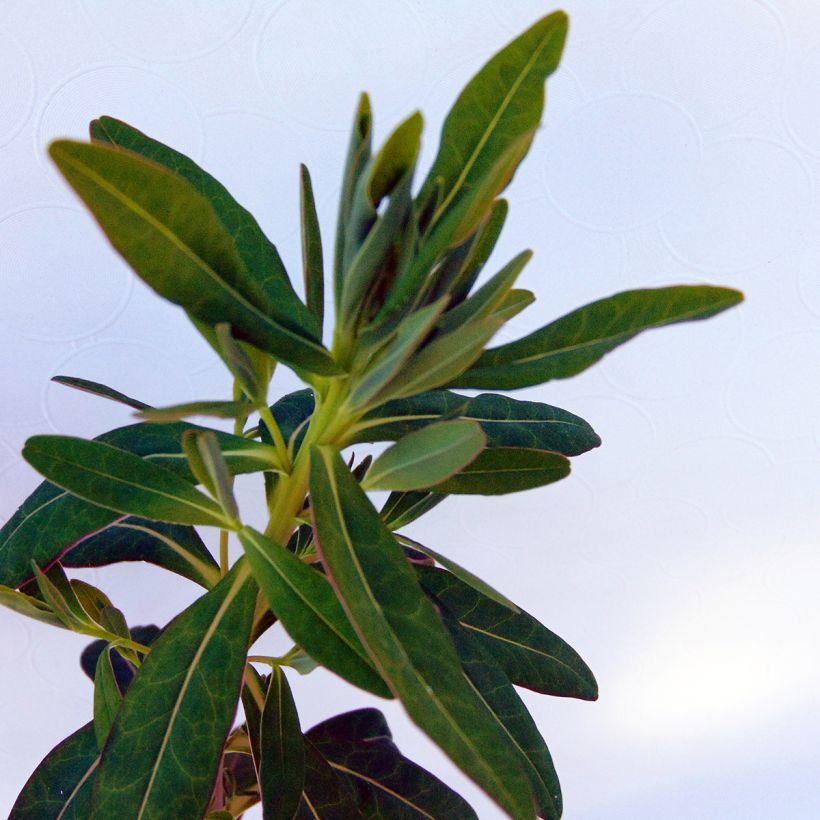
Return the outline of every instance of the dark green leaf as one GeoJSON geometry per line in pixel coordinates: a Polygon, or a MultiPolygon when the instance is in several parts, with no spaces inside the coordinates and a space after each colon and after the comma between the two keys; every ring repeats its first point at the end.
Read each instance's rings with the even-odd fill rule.
{"type": "Polygon", "coordinates": [[[67,567],[96,567],[123,561],[146,561],[177,573],[207,588],[212,587],[219,579],[219,568],[197,533],[192,527],[168,524],[135,517],[127,517],[82,540],[62,556],[61,563],[67,567]]]}
{"type": "Polygon", "coordinates": [[[392,743],[392,734],[384,716],[378,709],[368,707],[350,711],[327,719],[314,726],[306,733],[306,737],[315,744],[327,741],[337,740],[346,741],[368,741],[384,743],[392,743]]]}
{"type": "Polygon", "coordinates": [[[254,763],[255,769],[258,772],[261,761],[261,718],[264,705],[268,682],[268,678],[260,675],[252,665],[246,664],[244,682],[241,695],[241,699],[246,721],[246,729],[254,763]]]}
{"type": "Polygon", "coordinates": [[[372,114],[368,94],[362,94],[355,115],[346,160],[337,222],[334,267],[334,291],[335,303],[338,307],[341,301],[341,293],[344,280],[343,276],[345,249],[348,233],[348,222],[355,189],[364,168],[370,158],[372,130],[372,114]]]}
{"type": "Polygon", "coordinates": [[[739,303],[743,297],[741,293],[732,289],[707,286],[675,286],[661,288],[626,291],[582,307],[519,340],[486,351],[469,370],[451,381],[451,386],[504,389],[515,389],[575,375],[598,361],[607,353],[646,330],[671,324],[708,318],[739,303]]]}
{"type": "Polygon", "coordinates": [[[570,471],[570,463],[564,456],[550,451],[519,448],[498,447],[484,450],[474,461],[457,474],[430,489],[447,494],[467,494],[496,495],[517,492],[542,486],[555,482],[567,476],[570,471]]]}
{"type": "Polygon", "coordinates": [[[479,425],[472,420],[457,420],[428,425],[401,438],[376,459],[368,471],[361,486],[369,490],[416,490],[438,484],[464,468],[485,448],[486,438],[479,425]]]}
{"type": "Polygon", "coordinates": [[[419,589],[411,565],[336,451],[319,447],[312,451],[310,484],[313,516],[320,554],[333,584],[363,642],[391,689],[401,700],[411,718],[462,768],[514,817],[532,817],[532,796],[515,757],[505,746],[500,729],[465,680],[455,650],[436,613],[419,589]]]}
{"type": "Polygon", "coordinates": [[[54,817],[63,820],[87,820],[93,781],[99,761],[99,753],[92,723],[88,723],[56,746],[40,763],[25,785],[12,808],[9,820],[49,820],[54,817]]]}
{"type": "Polygon", "coordinates": [[[88,501],[121,513],[181,524],[201,524],[222,527],[232,525],[217,503],[195,489],[189,482],[170,471],[126,451],[101,442],[56,435],[41,435],[29,438],[23,450],[23,457],[51,482],[88,501]]]}
{"type": "Polygon", "coordinates": [[[275,615],[279,618],[291,638],[319,663],[354,684],[383,697],[390,697],[390,692],[378,674],[349,621],[328,580],[289,551],[249,527],[244,527],[238,534],[258,583],[275,615]]]}
{"type": "Polygon", "coordinates": [[[465,583],[492,600],[516,612],[521,611],[515,604],[487,583],[465,568],[445,556],[415,540],[401,534],[396,534],[397,541],[404,546],[408,546],[413,549],[432,559],[465,583]]]}
{"type": "Polygon", "coordinates": [[[307,308],[316,318],[316,324],[321,333],[324,311],[324,268],[321,235],[311,179],[307,168],[303,163],[300,167],[300,202],[303,275],[307,308]]]}
{"type": "Polygon", "coordinates": [[[297,711],[287,680],[281,668],[276,667],[272,672],[261,718],[261,734],[260,738],[261,762],[259,769],[259,781],[262,799],[264,820],[292,820],[301,799],[305,777],[305,749],[297,711]]]}
{"type": "Polygon", "coordinates": [[[464,88],[447,117],[442,130],[439,151],[420,193],[421,199],[438,178],[442,178],[444,195],[434,217],[435,222],[449,209],[453,208],[479,184],[491,168],[510,146],[536,128],[540,121],[544,103],[544,81],[558,65],[567,31],[567,16],[562,12],[557,12],[542,19],[496,54],[464,88]]]}
{"type": "Polygon", "coordinates": [[[92,381],[77,377],[58,375],[51,378],[51,381],[64,385],[123,404],[137,410],[149,409],[150,405],[126,395],[105,385],[92,381]]]}
{"type": "Polygon", "coordinates": [[[265,236],[254,217],[233,198],[225,187],[187,157],[121,121],[105,116],[91,122],[90,131],[92,139],[109,143],[139,154],[169,169],[185,179],[194,189],[207,198],[216,215],[233,238],[237,252],[248,270],[261,287],[265,298],[264,308],[276,319],[296,332],[318,339],[321,333],[321,325],[314,322],[305,307],[294,292],[283,263],[275,247],[265,236]]]}
{"type": "MultiPolygon", "coordinates": [[[[99,657],[108,647],[108,642],[100,639],[92,642],[82,652],[80,658],[80,664],[84,673],[93,681],[96,673],[96,667],[99,657]]],[[[133,666],[122,658],[118,651],[114,650],[110,655],[112,666],[120,692],[125,692],[134,676],[135,670],[133,666]]],[[[145,646],[150,646],[160,633],[159,627],[153,625],[134,627],[130,629],[131,639],[145,646]]],[[[141,653],[137,653],[140,660],[145,656],[141,653]]]]}
{"type": "Polygon", "coordinates": [[[311,742],[305,739],[305,778],[302,799],[293,820],[349,820],[360,816],[355,793],[349,782],[335,771],[311,742]]]}
{"type": "Polygon", "coordinates": [[[493,713],[508,736],[508,743],[519,752],[519,757],[536,794],[540,811],[538,816],[550,820],[558,820],[563,812],[560,786],[550,753],[531,716],[509,680],[480,642],[448,615],[444,615],[444,622],[452,637],[466,674],[479,695],[493,713]]]}
{"type": "Polygon", "coordinates": [[[113,817],[167,818],[170,805],[178,817],[199,817],[204,814],[216,777],[221,751],[231,725],[239,695],[254,607],[256,591],[246,564],[242,561],[219,584],[173,620],[158,639],[127,692],[103,752],[95,793],[93,820],[106,820],[113,817]]]}
{"type": "Polygon", "coordinates": [[[448,572],[424,566],[416,566],[415,570],[423,587],[441,601],[465,629],[475,636],[488,651],[513,683],[546,694],[595,700],[598,694],[597,685],[591,671],[576,652],[565,642],[524,611],[516,613],[486,597],[448,572]]]}
{"type": "Polygon", "coordinates": [[[380,513],[385,524],[391,531],[404,526],[419,518],[446,498],[446,495],[424,491],[413,491],[411,492],[394,492],[389,495],[380,513]]]}
{"type": "Polygon", "coordinates": [[[194,441],[205,471],[209,479],[208,486],[213,488],[213,494],[222,509],[229,518],[235,521],[239,521],[239,511],[233,491],[232,481],[227,466],[219,448],[219,444],[213,431],[187,431],[183,437],[183,447],[187,437],[194,441]]]}
{"type": "Polygon", "coordinates": [[[456,414],[458,418],[476,420],[487,437],[488,447],[518,447],[549,450],[568,456],[578,455],[600,445],[600,439],[589,424],[579,417],[562,409],[538,402],[516,400],[500,394],[486,393],[471,397],[444,390],[436,390],[418,394],[405,399],[390,401],[367,414],[353,432],[352,442],[394,440],[436,421],[441,417],[456,414]]]}
{"type": "MultiPolygon", "coordinates": [[[[224,322],[219,322],[213,327],[221,358],[235,378],[243,392],[255,406],[265,405],[269,382],[272,374],[269,356],[256,348],[233,337],[230,325],[224,322]]],[[[247,416],[251,408],[247,408],[245,416],[247,416]]]]}
{"type": "Polygon", "coordinates": [[[110,648],[106,648],[99,656],[96,667],[94,682],[94,702],[93,706],[94,722],[94,730],[98,746],[102,749],[108,736],[112,724],[122,701],[122,695],[118,687],[111,659],[110,648]]]}
{"type": "MultiPolygon", "coordinates": [[[[270,409],[286,443],[294,453],[298,449],[298,445],[307,428],[307,424],[315,409],[315,399],[313,390],[307,388],[286,395],[273,404],[270,409]]],[[[268,444],[272,443],[272,439],[263,421],[259,424],[261,439],[268,444]]]]}
{"type": "Polygon", "coordinates": [[[114,246],[141,277],[162,296],[179,305],[205,323],[229,322],[237,334],[288,364],[327,376],[340,370],[319,342],[269,315],[270,301],[261,285],[252,277],[235,247],[234,240],[215,213],[209,201],[180,176],[129,151],[97,143],[88,145],[61,139],[49,147],[51,157],[97,219],[114,246]]]}

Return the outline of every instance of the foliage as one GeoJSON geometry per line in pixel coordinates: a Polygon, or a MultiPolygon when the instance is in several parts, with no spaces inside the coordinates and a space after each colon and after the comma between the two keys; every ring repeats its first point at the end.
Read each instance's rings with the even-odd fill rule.
{"type": "Polygon", "coordinates": [[[157,408],[81,377],[59,376],[57,381],[133,407],[140,421],[89,441],[66,436],[36,435],[25,444],[24,456],[46,479],[0,532],[0,602],[32,618],[94,637],[82,664],[94,682],[94,720],[54,747],[25,786],[10,816],[99,818],[236,817],[260,801],[266,817],[475,817],[462,797],[398,750],[380,711],[370,708],[342,714],[304,731],[290,687],[318,664],[377,697],[399,699],[412,720],[512,818],[558,818],[563,806],[550,752],[514,687],[565,697],[596,700],[598,687],[587,665],[567,643],[467,569],[397,531],[452,494],[496,495],[540,487],[567,477],[572,458],[601,443],[590,424],[565,410],[492,392],[471,396],[449,388],[513,389],[575,375],[645,329],[712,316],[742,300],[737,291],[704,285],[627,291],[578,309],[517,341],[486,349],[501,326],[535,299],[514,284],[532,254],[522,253],[476,287],[508,212],[501,194],[529,149],[542,115],[545,79],[557,68],[568,26],[561,12],[543,18],[491,59],[466,86],[444,122],[438,155],[426,177],[415,184],[422,119],[416,112],[396,128],[377,152],[371,146],[372,114],[366,94],[358,103],[343,180],[330,288],[325,289],[322,244],[309,172],[300,168],[304,303],[295,292],[278,252],[254,219],[216,180],[186,157],[110,116],[91,122],[91,142],[56,141],[49,154],[122,256],[154,291],[182,307],[225,364],[234,388],[225,399],[157,408]],[[65,568],[146,560],[203,586],[204,594],[163,628],[132,627],[103,592],[66,575],[65,568]],[[245,524],[233,493],[234,475],[263,472],[269,518],[263,532],[245,524]],[[280,659],[249,655],[258,636],[279,621],[295,646],[280,659]],[[269,403],[268,386],[279,363],[293,369],[308,387],[269,403]],[[342,454],[352,443],[390,442],[378,458],[348,464],[342,454]],[[233,435],[188,423],[193,415],[233,419],[233,435]],[[219,561],[208,552],[195,526],[220,529],[219,561]],[[323,343],[325,291],[336,312],[332,336],[323,343]],[[227,545],[232,533],[245,554],[230,568],[227,545]],[[373,490],[392,491],[380,511],[367,494],[373,490]],[[233,726],[240,700],[246,720],[233,726]]]}

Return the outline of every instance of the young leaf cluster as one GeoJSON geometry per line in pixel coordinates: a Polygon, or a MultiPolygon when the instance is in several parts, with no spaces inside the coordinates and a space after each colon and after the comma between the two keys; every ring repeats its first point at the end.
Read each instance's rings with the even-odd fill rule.
{"type": "Polygon", "coordinates": [[[566,410],[493,392],[466,395],[451,388],[515,389],[575,375],[645,329],[709,317],[741,301],[739,292],[714,286],[681,286],[623,292],[587,305],[514,342],[488,348],[498,330],[536,298],[515,283],[532,254],[525,250],[495,272],[485,269],[508,213],[502,194],[531,145],[543,113],[545,80],[558,66],[568,25],[559,11],[542,19],[494,56],[465,87],[445,120],[434,165],[422,176],[417,168],[423,121],[415,112],[374,149],[370,101],[363,95],[355,114],[344,173],[333,257],[326,262],[309,171],[300,169],[304,302],[297,294],[280,256],[251,214],[216,180],[185,156],[111,116],[92,121],[89,142],[56,141],[49,154],[117,250],[146,284],[185,312],[225,365],[233,388],[221,397],[160,408],[74,375],[56,381],[133,407],[139,420],[92,440],[45,434],[29,439],[22,454],[46,479],[0,531],[0,603],[43,622],[94,637],[81,661],[94,686],[93,719],[50,752],[21,791],[11,818],[234,818],[260,801],[266,818],[434,817],[462,820],[476,815],[461,796],[399,751],[379,710],[362,708],[303,729],[290,688],[318,665],[377,697],[398,699],[412,720],[512,818],[559,818],[563,802],[550,751],[515,688],[594,701],[598,688],[589,667],[567,643],[448,555],[446,543],[427,547],[400,531],[452,494],[498,495],[541,487],[567,477],[572,458],[601,444],[590,424],[566,410]],[[67,575],[67,569],[145,560],[202,586],[202,596],[162,628],[130,625],[105,593],[67,575]],[[263,473],[268,520],[257,527],[245,520],[233,492],[234,475],[263,473]],[[277,658],[253,655],[254,642],[277,621],[293,642],[292,650],[277,658]],[[268,388],[279,365],[293,369],[307,387],[271,402],[268,388]],[[347,447],[388,441],[378,459],[347,460],[347,447]],[[233,420],[232,433],[190,423],[192,415],[233,420]],[[220,555],[212,557],[197,528],[220,531],[220,555]],[[333,331],[323,336],[326,300],[333,307],[333,331]],[[242,547],[242,558],[229,566],[229,538],[242,547]],[[390,491],[380,510],[367,493],[390,491]],[[245,721],[233,721],[241,701],[245,721]]]}

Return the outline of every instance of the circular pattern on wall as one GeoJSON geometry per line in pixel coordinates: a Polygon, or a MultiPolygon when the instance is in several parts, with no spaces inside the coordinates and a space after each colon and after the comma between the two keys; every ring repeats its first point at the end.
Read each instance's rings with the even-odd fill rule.
{"type": "Polygon", "coordinates": [[[257,41],[255,59],[260,82],[274,100],[278,115],[318,129],[347,131],[351,125],[359,93],[368,90],[379,123],[393,124],[393,118],[410,112],[412,106],[417,103],[428,83],[427,39],[416,12],[402,0],[362,0],[353,11],[343,3],[326,3],[321,0],[285,0],[262,27],[257,41]],[[414,79],[415,87],[408,92],[408,76],[414,79]],[[400,40],[384,33],[400,31],[400,40]]]}
{"type": "Polygon", "coordinates": [[[113,5],[103,0],[81,0],[81,6],[87,17],[110,46],[116,48],[117,52],[127,52],[149,60],[183,61],[204,55],[220,47],[234,37],[247,19],[252,4],[250,0],[233,0],[229,2],[201,1],[194,5],[187,3],[170,3],[165,0],[142,0],[138,3],[113,5]]]}
{"type": "Polygon", "coordinates": [[[671,251],[687,265],[708,272],[739,272],[768,262],[801,242],[801,226],[810,212],[812,201],[811,178],[799,159],[784,146],[768,140],[756,138],[734,138],[717,142],[705,147],[700,173],[686,204],[661,220],[661,230],[671,251]]]}
{"type": "Polygon", "coordinates": [[[0,75],[3,79],[3,92],[0,96],[0,146],[10,141],[22,128],[30,115],[33,102],[35,83],[34,74],[29,56],[23,46],[6,31],[0,28],[0,75]]]}
{"type": "Polygon", "coordinates": [[[24,338],[42,341],[73,341],[92,335],[113,321],[125,306],[130,290],[130,278],[126,266],[115,254],[100,231],[90,224],[87,215],[73,208],[56,205],[45,205],[19,210],[0,221],[0,315],[7,330],[24,338]]]}
{"type": "MultiPolygon", "coordinates": [[[[194,158],[200,157],[202,142],[202,130],[198,114],[191,100],[175,85],[145,69],[123,65],[104,65],[84,71],[66,80],[46,97],[37,129],[35,152],[45,164],[47,160],[43,148],[51,140],[64,137],[87,140],[89,121],[105,114],[125,121],[149,135],[194,158]]],[[[59,174],[48,165],[56,178],[59,174]]]]}
{"type": "Polygon", "coordinates": [[[572,116],[551,126],[545,135],[544,181],[552,201],[569,218],[592,229],[618,231],[637,227],[654,221],[674,207],[685,197],[698,168],[700,145],[698,132],[684,111],[668,101],[648,96],[622,94],[597,99],[584,106],[572,116]]]}
{"type": "Polygon", "coordinates": [[[626,88],[665,96],[683,106],[701,127],[710,128],[732,122],[766,100],[779,71],[785,51],[785,37],[780,21],[768,7],[750,0],[679,0],[663,7],[648,17],[636,30],[627,48],[622,66],[622,74],[626,88]]]}
{"type": "Polygon", "coordinates": [[[820,83],[816,82],[820,74],[820,46],[807,53],[790,74],[784,96],[783,115],[786,125],[794,139],[805,149],[816,155],[820,155],[820,83]]]}

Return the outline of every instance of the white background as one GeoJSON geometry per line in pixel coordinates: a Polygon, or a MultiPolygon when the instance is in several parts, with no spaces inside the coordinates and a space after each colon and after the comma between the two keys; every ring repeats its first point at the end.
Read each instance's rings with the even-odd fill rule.
{"type": "MultiPolygon", "coordinates": [[[[582,0],[567,3],[572,30],[563,67],[549,84],[546,124],[510,191],[511,215],[491,269],[529,245],[537,254],[521,279],[540,299],[513,323],[520,335],[585,302],[630,287],[709,281],[743,288],[748,302],[716,320],[646,334],[577,379],[522,391],[517,395],[554,403],[587,417],[605,439],[603,448],[576,460],[573,476],[554,487],[500,499],[450,499],[415,528],[416,535],[493,582],[578,648],[598,676],[602,698],[595,704],[523,694],[550,745],[564,788],[567,820],[806,819],[819,817],[820,637],[816,580],[820,571],[820,239],[816,192],[820,163],[820,10],[814,0],[582,0]]],[[[48,382],[57,372],[97,379],[153,404],[227,396],[228,381],[178,310],[164,304],[131,275],[52,168],[44,148],[56,136],[84,137],[88,120],[104,112],[122,118],[196,158],[256,214],[298,278],[297,162],[310,165],[329,247],[349,122],[360,89],[372,93],[378,139],[416,106],[426,114],[425,167],[432,159],[442,118],[460,87],[494,51],[552,7],[539,1],[321,0],[133,3],[8,0],[0,5],[0,233],[0,519],[8,517],[39,480],[18,455],[28,435],[53,431],[90,436],[130,421],[129,410],[48,382]]],[[[2,611],[0,615],[0,813],[7,811],[31,770],[51,746],[90,717],[92,690],[76,660],[86,641],[2,611]]],[[[134,623],[164,622],[198,593],[192,585],[148,566],[84,573],[104,588],[134,623]]],[[[374,700],[319,672],[293,681],[304,725],[374,700]]],[[[465,791],[483,819],[500,815],[403,717],[394,703],[385,706],[402,750],[465,791]]],[[[273,390],[292,390],[296,381],[282,377],[273,390]]]]}

